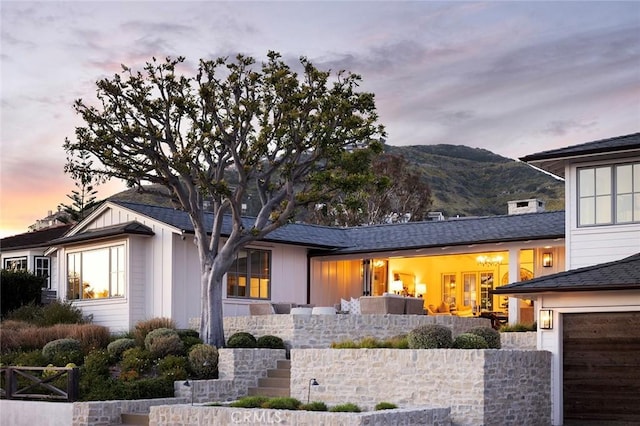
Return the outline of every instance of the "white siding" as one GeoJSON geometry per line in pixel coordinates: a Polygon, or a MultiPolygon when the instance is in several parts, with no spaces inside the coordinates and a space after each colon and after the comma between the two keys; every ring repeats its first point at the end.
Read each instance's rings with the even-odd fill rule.
{"type": "Polygon", "coordinates": [[[146,318],[146,308],[145,303],[146,287],[148,266],[146,254],[151,241],[147,238],[137,237],[130,238],[129,245],[127,269],[127,295],[129,300],[130,322],[130,326],[146,318]]]}
{"type": "MultiPolygon", "coordinates": [[[[604,162],[593,162],[568,165],[565,169],[566,180],[565,185],[566,227],[566,247],[567,269],[573,269],[618,260],[640,252],[640,223],[619,225],[607,225],[587,227],[578,227],[577,222],[577,171],[578,167],[591,166],[606,164],[615,164],[614,160],[604,162]]],[[[640,157],[634,158],[625,158],[624,161],[640,161],[640,157]]]]}
{"type": "Polygon", "coordinates": [[[189,318],[199,318],[201,310],[200,267],[196,244],[193,243],[193,236],[187,236],[183,241],[180,235],[174,235],[172,239],[174,248],[173,253],[173,286],[171,298],[172,302],[172,311],[171,316],[180,328],[187,328],[189,323],[189,318]]]}

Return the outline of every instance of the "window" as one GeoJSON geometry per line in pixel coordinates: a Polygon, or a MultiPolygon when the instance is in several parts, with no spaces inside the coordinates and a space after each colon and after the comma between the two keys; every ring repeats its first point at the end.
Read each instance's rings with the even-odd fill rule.
{"type": "Polygon", "coordinates": [[[454,301],[455,303],[456,289],[456,274],[450,273],[442,274],[442,293],[443,301],[449,302],[454,301]]]}
{"type": "Polygon", "coordinates": [[[36,256],[35,258],[34,271],[35,275],[39,277],[43,277],[46,282],[46,288],[50,288],[50,260],[48,257],[44,257],[36,256]]]}
{"type": "Polygon", "coordinates": [[[27,256],[23,257],[19,257],[9,258],[4,259],[4,266],[3,264],[4,269],[12,271],[27,271],[27,256]]]}
{"type": "Polygon", "coordinates": [[[270,267],[271,255],[270,251],[252,249],[240,250],[227,274],[227,297],[235,297],[257,299],[270,299],[270,267]]]}
{"type": "Polygon", "coordinates": [[[578,170],[578,225],[583,226],[640,222],[640,163],[609,166],[601,166],[589,168],[582,168],[578,170]]]}
{"type": "Polygon", "coordinates": [[[124,245],[108,247],[67,254],[67,267],[68,299],[94,299],[124,296],[124,279],[125,275],[124,254],[124,245]]]}

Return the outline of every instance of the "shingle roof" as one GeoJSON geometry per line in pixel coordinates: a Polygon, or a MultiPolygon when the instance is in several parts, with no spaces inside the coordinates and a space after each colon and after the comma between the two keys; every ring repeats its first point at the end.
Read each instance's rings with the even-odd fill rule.
{"type": "MultiPolygon", "coordinates": [[[[283,243],[304,245],[317,248],[328,249],[337,254],[355,253],[485,243],[534,240],[556,238],[564,238],[564,211],[498,216],[429,222],[416,222],[347,228],[341,228],[302,224],[288,224],[268,234],[264,240],[283,243]]],[[[117,204],[160,221],[188,233],[193,233],[193,227],[186,212],[177,209],[126,202],[113,201],[117,204]]],[[[227,217],[223,224],[222,235],[229,235],[231,228],[231,221],[227,217]]],[[[213,214],[207,214],[205,218],[207,222],[205,226],[212,227],[213,214]]],[[[250,229],[252,218],[244,218],[246,227],[250,229]]]]}
{"type": "Polygon", "coordinates": [[[4,238],[0,240],[0,251],[26,249],[40,247],[48,247],[50,241],[60,237],[70,230],[73,225],[69,224],[70,225],[62,225],[31,232],[16,235],[4,238]]]}
{"type": "Polygon", "coordinates": [[[543,169],[559,176],[563,176],[564,172],[564,163],[566,159],[587,156],[619,156],[628,151],[636,151],[640,150],[640,133],[636,133],[627,135],[598,140],[568,147],[545,151],[525,156],[520,158],[521,161],[533,164],[543,169]]]}
{"type": "Polygon", "coordinates": [[[50,245],[60,245],[77,242],[100,239],[121,235],[154,235],[154,232],[147,226],[135,221],[100,228],[90,229],[80,233],[65,237],[63,237],[50,241],[50,245]]]}
{"type": "Polygon", "coordinates": [[[526,294],[546,292],[584,291],[607,290],[640,289],[640,253],[620,260],[581,268],[510,284],[494,289],[493,294],[526,294]]]}

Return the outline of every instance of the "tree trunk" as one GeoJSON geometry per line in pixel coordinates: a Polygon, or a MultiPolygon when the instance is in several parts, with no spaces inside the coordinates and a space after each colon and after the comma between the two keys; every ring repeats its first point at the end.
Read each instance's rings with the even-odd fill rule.
{"type": "Polygon", "coordinates": [[[222,274],[217,273],[215,267],[202,272],[201,283],[201,296],[202,294],[201,310],[200,338],[206,343],[214,346],[218,348],[224,347],[225,341],[223,323],[222,298],[222,274]]]}

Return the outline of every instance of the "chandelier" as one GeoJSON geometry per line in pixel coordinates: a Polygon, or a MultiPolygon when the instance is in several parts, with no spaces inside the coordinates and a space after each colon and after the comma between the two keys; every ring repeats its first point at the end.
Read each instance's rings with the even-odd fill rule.
{"type": "Polygon", "coordinates": [[[476,259],[478,265],[486,267],[495,266],[496,266],[500,265],[503,259],[504,258],[500,255],[490,256],[483,255],[479,255],[476,259]]]}

